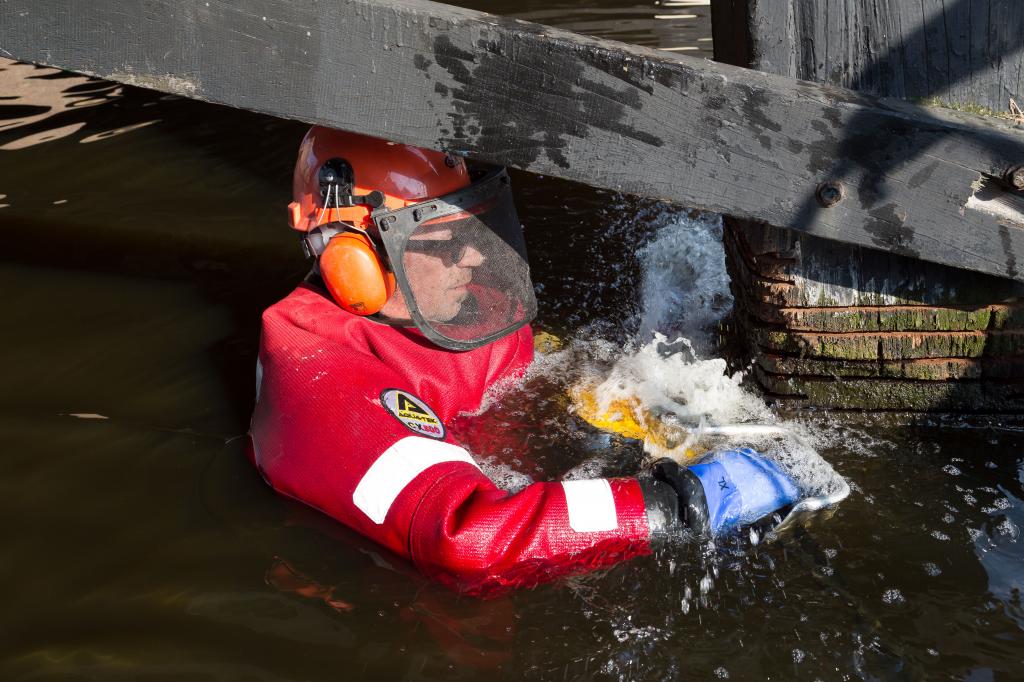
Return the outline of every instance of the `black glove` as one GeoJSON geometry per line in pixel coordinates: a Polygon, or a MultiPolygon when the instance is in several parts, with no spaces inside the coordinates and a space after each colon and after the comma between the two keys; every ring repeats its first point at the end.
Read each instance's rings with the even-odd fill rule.
{"type": "Polygon", "coordinates": [[[702,483],[694,473],[667,457],[656,462],[651,470],[651,478],[640,478],[640,484],[643,491],[648,521],[652,536],[658,535],[677,534],[686,529],[700,535],[710,534],[707,503],[702,483]]]}

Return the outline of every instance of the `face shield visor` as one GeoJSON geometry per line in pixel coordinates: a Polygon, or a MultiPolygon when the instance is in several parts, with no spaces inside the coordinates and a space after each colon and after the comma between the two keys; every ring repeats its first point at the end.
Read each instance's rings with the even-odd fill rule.
{"type": "Polygon", "coordinates": [[[410,319],[435,345],[454,350],[467,350],[481,346],[509,334],[532,320],[536,313],[536,303],[528,265],[522,231],[514,206],[507,171],[499,170],[490,173],[471,186],[436,199],[395,210],[375,211],[371,216],[396,278],[397,289],[380,313],[390,319],[410,319]]]}

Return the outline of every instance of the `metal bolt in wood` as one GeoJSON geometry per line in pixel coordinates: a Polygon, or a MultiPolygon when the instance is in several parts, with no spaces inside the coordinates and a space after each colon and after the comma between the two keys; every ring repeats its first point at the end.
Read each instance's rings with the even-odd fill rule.
{"type": "Polygon", "coordinates": [[[1024,166],[1017,166],[1008,171],[1006,177],[1008,184],[1015,189],[1024,191],[1024,166]]]}
{"type": "Polygon", "coordinates": [[[816,197],[820,205],[826,208],[832,207],[839,203],[844,197],[845,193],[842,183],[837,181],[827,181],[820,184],[816,191],[816,197]]]}

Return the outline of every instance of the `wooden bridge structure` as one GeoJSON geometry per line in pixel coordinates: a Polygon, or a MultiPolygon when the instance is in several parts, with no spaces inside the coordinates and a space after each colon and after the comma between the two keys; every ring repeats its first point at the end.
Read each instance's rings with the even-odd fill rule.
{"type": "Polygon", "coordinates": [[[739,311],[745,318],[762,384],[782,399],[841,407],[958,407],[946,388],[992,378],[1013,383],[1024,377],[1024,366],[1016,362],[1016,301],[1024,281],[1024,127],[1010,117],[993,116],[1003,99],[1019,102],[1024,84],[1024,4],[1012,0],[878,1],[712,0],[716,62],[579,35],[562,30],[421,0],[0,0],[0,52],[3,56],[234,107],[459,153],[474,159],[717,212],[727,216],[727,241],[739,311]],[[922,381],[942,381],[938,401],[910,391],[904,401],[828,399],[865,379],[877,395],[922,381]],[[921,355],[921,334],[963,335],[964,356],[936,340],[936,356],[921,355]],[[962,297],[929,298],[931,283],[950,281],[962,297]],[[1009,351],[995,362],[986,354],[997,337],[1009,351]],[[960,105],[957,111],[896,98],[960,105]],[[922,359],[946,368],[928,375],[922,359]],[[977,310],[998,310],[982,322],[977,310]],[[887,346],[888,333],[907,336],[887,346]],[[861,321],[837,328],[840,318],[861,321]]]}

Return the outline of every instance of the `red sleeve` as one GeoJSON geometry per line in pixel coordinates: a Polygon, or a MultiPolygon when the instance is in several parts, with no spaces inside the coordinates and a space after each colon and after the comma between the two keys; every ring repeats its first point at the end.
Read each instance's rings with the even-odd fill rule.
{"type": "Polygon", "coordinates": [[[255,461],[265,478],[278,491],[312,506],[412,561],[427,575],[460,590],[480,594],[532,584],[562,575],[605,566],[651,550],[642,492],[634,479],[607,479],[533,484],[513,495],[497,488],[479,469],[468,452],[446,434],[443,440],[417,435],[384,407],[380,396],[386,389],[413,389],[402,376],[368,353],[360,354],[337,340],[329,340],[266,315],[260,353],[261,378],[251,430],[255,461]]]}

